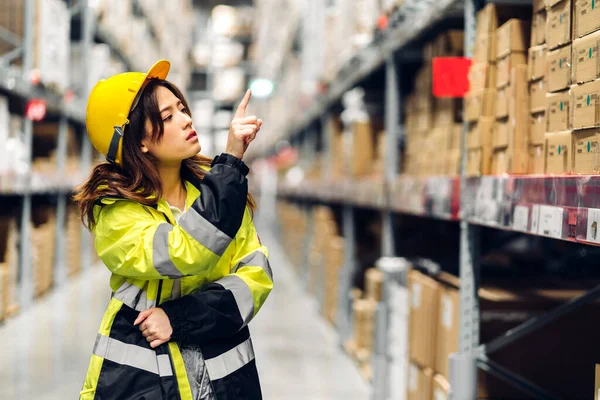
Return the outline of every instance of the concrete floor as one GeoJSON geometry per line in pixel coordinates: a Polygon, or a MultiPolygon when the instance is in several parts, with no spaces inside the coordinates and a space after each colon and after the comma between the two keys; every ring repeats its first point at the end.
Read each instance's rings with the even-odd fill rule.
{"type": "MultiPolygon", "coordinates": [[[[82,385],[99,324],[109,298],[108,278],[109,274],[104,266],[92,268],[37,302],[29,309],[0,326],[0,400],[60,400],[76,398],[82,385]]],[[[276,241],[276,234],[269,226],[259,229],[261,239],[269,248],[276,286],[260,313],[250,325],[255,346],[257,363],[263,388],[264,398],[270,400],[367,400],[369,391],[368,385],[363,381],[354,365],[341,349],[338,338],[332,328],[319,317],[314,302],[306,296],[295,280],[284,250],[276,241]]]]}

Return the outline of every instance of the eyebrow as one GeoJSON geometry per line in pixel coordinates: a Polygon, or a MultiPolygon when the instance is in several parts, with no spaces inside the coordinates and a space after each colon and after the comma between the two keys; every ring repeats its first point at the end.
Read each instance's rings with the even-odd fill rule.
{"type": "MultiPolygon", "coordinates": [[[[167,106],[160,110],[160,113],[164,113],[163,112],[168,110],[172,108],[173,106],[174,105],[171,105],[167,106]]],[[[177,107],[182,104],[182,102],[180,99],[175,106],[176,107],[177,107]]]]}

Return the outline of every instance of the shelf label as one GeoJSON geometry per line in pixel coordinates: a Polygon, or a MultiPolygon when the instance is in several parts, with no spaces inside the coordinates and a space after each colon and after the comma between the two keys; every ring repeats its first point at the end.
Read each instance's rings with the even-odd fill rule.
{"type": "Polygon", "coordinates": [[[559,239],[562,237],[563,215],[563,208],[559,207],[542,205],[540,208],[538,233],[542,235],[550,237],[559,239]]]}
{"type": "Polygon", "coordinates": [[[539,226],[540,206],[538,205],[533,205],[532,210],[532,220],[530,233],[537,234],[538,234],[539,230],[539,226]]]}
{"type": "Polygon", "coordinates": [[[521,205],[517,205],[514,210],[513,219],[513,229],[517,231],[528,232],[529,212],[529,207],[521,205]]]}
{"type": "Polygon", "coordinates": [[[442,313],[441,317],[442,326],[449,330],[452,329],[453,323],[453,316],[454,312],[452,299],[447,295],[443,295],[441,305],[442,309],[442,313]]]}
{"type": "Polygon", "coordinates": [[[586,240],[590,242],[596,243],[600,243],[600,235],[599,230],[600,226],[600,209],[587,209],[587,225],[586,240]]]}

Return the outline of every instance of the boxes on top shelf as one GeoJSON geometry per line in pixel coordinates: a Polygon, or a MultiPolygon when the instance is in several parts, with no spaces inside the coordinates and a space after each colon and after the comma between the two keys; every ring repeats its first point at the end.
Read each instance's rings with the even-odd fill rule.
{"type": "Polygon", "coordinates": [[[529,135],[529,144],[539,145],[544,143],[547,123],[547,117],[546,112],[542,111],[531,115],[530,119],[531,123],[529,135]]]}
{"type": "Polygon", "coordinates": [[[496,65],[486,62],[472,64],[469,70],[468,76],[469,82],[469,91],[475,91],[481,89],[490,89],[496,87],[496,65]]]}
{"type": "Polygon", "coordinates": [[[571,122],[574,129],[578,129],[591,128],[600,126],[600,79],[580,85],[575,85],[571,86],[571,122]]]}
{"type": "Polygon", "coordinates": [[[600,29],[600,7],[596,7],[596,0],[574,0],[574,38],[579,38],[587,34],[591,33],[600,29]]]}
{"type": "Polygon", "coordinates": [[[600,30],[573,41],[573,83],[583,83],[595,80],[595,79],[600,77],[600,59],[599,55],[600,45],[600,30]]]}
{"type": "Polygon", "coordinates": [[[466,121],[475,121],[483,116],[494,116],[495,108],[495,90],[491,89],[483,89],[468,93],[465,97],[465,106],[464,117],[466,121]]]}
{"type": "Polygon", "coordinates": [[[569,87],[571,83],[571,68],[572,62],[571,45],[567,45],[547,53],[547,74],[546,74],[548,85],[548,91],[553,92],[560,91],[569,87]]]}
{"type": "Polygon", "coordinates": [[[547,13],[545,9],[535,12],[532,17],[531,34],[531,46],[545,44],[547,40],[547,27],[546,29],[547,21],[547,13]]]}
{"type": "Polygon", "coordinates": [[[493,34],[499,27],[512,18],[529,19],[531,15],[531,6],[504,5],[492,3],[488,3],[487,5],[477,12],[476,19],[476,37],[480,37],[489,34],[493,34]]]}
{"type": "Polygon", "coordinates": [[[571,129],[571,119],[570,121],[571,114],[570,110],[571,98],[571,91],[569,90],[553,93],[548,93],[546,98],[547,110],[547,132],[557,132],[571,129]]]}
{"type": "Polygon", "coordinates": [[[572,39],[572,0],[563,0],[548,9],[547,38],[548,48],[552,50],[562,45],[570,43],[572,39]]]}
{"type": "Polygon", "coordinates": [[[546,79],[542,79],[530,83],[530,110],[532,113],[544,110],[546,109],[546,79]]]}
{"type": "Polygon", "coordinates": [[[600,129],[596,128],[592,129],[589,129],[572,132],[573,142],[573,172],[581,174],[596,174],[600,173],[600,129]]]}
{"type": "Polygon", "coordinates": [[[495,33],[476,36],[473,52],[473,62],[478,63],[495,63],[496,59],[496,44],[497,42],[495,33]]]}
{"type": "Polygon", "coordinates": [[[527,64],[529,68],[528,73],[528,77],[530,81],[534,81],[540,79],[544,77],[546,72],[546,56],[547,50],[546,45],[541,45],[539,46],[535,46],[530,48],[528,52],[528,62],[527,64]]]}
{"type": "Polygon", "coordinates": [[[545,151],[546,146],[545,142],[542,144],[529,144],[528,149],[529,159],[528,170],[528,174],[544,174],[546,166],[545,167],[546,156],[545,151]]]}
{"type": "Polygon", "coordinates": [[[530,21],[515,19],[511,19],[497,29],[496,33],[497,37],[496,59],[500,59],[513,52],[525,52],[528,50],[530,43],[531,25],[530,21]]]}
{"type": "Polygon", "coordinates": [[[469,129],[467,133],[467,150],[473,150],[478,149],[482,147],[491,147],[492,144],[493,130],[495,118],[491,117],[481,117],[478,121],[473,123],[469,124],[469,129]]]}
{"type": "Polygon", "coordinates": [[[533,0],[533,13],[537,13],[541,11],[545,10],[547,0],[533,0]]]}
{"type": "Polygon", "coordinates": [[[527,65],[527,53],[517,52],[513,52],[507,56],[497,61],[497,76],[496,87],[500,88],[505,86],[511,83],[510,78],[511,70],[517,66],[522,65],[527,65]]]}
{"type": "Polygon", "coordinates": [[[491,145],[482,147],[475,149],[468,149],[466,157],[467,157],[466,172],[468,176],[476,176],[487,175],[491,173],[492,159],[492,149],[491,145]]]}
{"type": "Polygon", "coordinates": [[[546,173],[551,174],[567,174],[572,172],[573,155],[572,146],[572,131],[563,131],[565,132],[547,133],[546,137],[547,154],[546,159],[546,173]]]}

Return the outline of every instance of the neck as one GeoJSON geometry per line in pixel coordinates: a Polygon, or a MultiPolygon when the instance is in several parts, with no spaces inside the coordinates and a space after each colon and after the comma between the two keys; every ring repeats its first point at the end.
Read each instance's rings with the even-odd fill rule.
{"type": "Polygon", "coordinates": [[[161,179],[163,192],[162,197],[171,205],[183,209],[185,204],[185,193],[181,178],[181,163],[177,164],[171,165],[158,165],[158,171],[161,179]]]}

